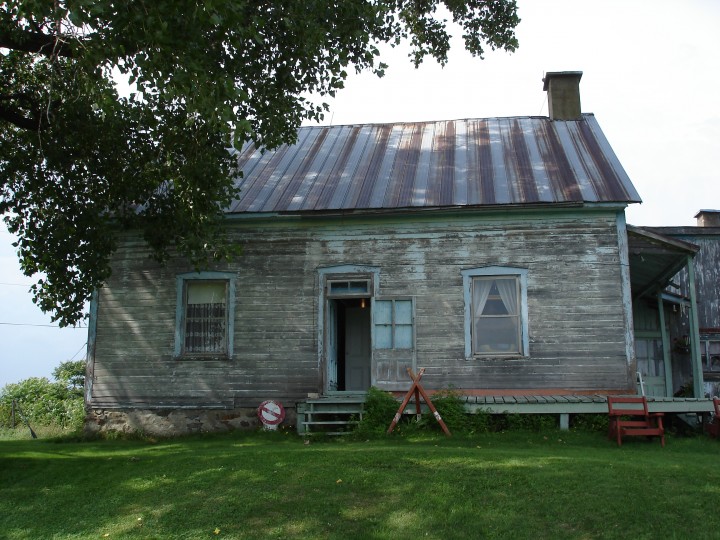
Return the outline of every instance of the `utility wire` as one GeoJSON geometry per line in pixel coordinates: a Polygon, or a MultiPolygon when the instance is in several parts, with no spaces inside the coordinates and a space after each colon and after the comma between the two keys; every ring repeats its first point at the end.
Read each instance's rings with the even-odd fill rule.
{"type": "MultiPolygon", "coordinates": [[[[37,327],[62,328],[59,325],[43,324],[19,323],[0,322],[0,325],[18,326],[37,327]]],[[[87,327],[79,326],[73,327],[65,327],[63,328],[80,329],[87,329],[87,327]]]]}
{"type": "Polygon", "coordinates": [[[87,342],[85,342],[78,351],[74,354],[72,358],[70,358],[70,361],[72,361],[86,348],[87,344],[87,342]]]}

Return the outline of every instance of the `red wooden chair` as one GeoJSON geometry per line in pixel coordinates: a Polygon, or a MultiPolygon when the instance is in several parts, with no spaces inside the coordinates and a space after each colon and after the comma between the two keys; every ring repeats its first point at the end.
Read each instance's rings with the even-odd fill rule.
{"type": "Polygon", "coordinates": [[[660,437],[661,445],[665,446],[664,429],[662,420],[664,413],[649,413],[647,401],[644,396],[608,396],[609,426],[608,437],[617,441],[618,446],[622,446],[622,437],[630,436],[660,437]]]}
{"type": "Polygon", "coordinates": [[[714,416],[711,422],[705,426],[705,430],[707,434],[711,437],[716,438],[720,435],[720,398],[714,396],[713,400],[714,408],[714,416]]]}

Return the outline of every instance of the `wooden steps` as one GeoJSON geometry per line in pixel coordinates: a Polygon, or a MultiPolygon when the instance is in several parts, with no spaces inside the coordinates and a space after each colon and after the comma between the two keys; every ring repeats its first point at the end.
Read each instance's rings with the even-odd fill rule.
{"type": "Polygon", "coordinates": [[[333,395],[314,398],[310,398],[297,404],[297,430],[299,435],[306,435],[312,433],[322,433],[328,435],[345,435],[350,433],[354,427],[362,418],[365,394],[352,394],[350,395],[333,395]]]}

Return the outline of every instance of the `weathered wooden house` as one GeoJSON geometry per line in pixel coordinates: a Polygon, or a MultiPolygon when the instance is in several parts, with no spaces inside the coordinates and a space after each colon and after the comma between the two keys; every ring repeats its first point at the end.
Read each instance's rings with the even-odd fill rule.
{"type": "MultiPolygon", "coordinates": [[[[663,289],[654,291],[660,301],[637,302],[635,326],[638,369],[644,386],[643,390],[649,395],[663,396],[682,395],[696,397],[720,395],[720,210],[700,210],[696,216],[698,226],[630,228],[631,259],[634,233],[663,237],[666,244],[670,242],[680,257],[675,260],[683,266],[663,289]],[[683,257],[687,260],[682,264],[683,257]]],[[[665,274],[671,273],[674,267],[665,268],[665,274]]]]}
{"type": "MultiPolygon", "coordinates": [[[[181,259],[162,266],[153,263],[139,237],[126,233],[113,260],[113,276],[92,300],[86,399],[89,429],[139,429],[163,434],[253,425],[258,404],[268,399],[280,400],[288,412],[288,423],[309,398],[363,392],[371,386],[402,392],[410,386],[405,367],[425,367],[425,388],[439,389],[451,386],[469,396],[577,396],[635,392],[637,374],[633,321],[633,290],[663,288],[673,274],[639,273],[632,284],[624,208],[640,199],[593,115],[580,113],[579,71],[546,74],[550,116],[300,128],[296,144],[265,152],[249,144],[237,152],[244,173],[241,196],[227,211],[227,228],[243,249],[240,258],[197,273],[181,259]]],[[[685,243],[662,240],[686,258],[685,243]]]]}

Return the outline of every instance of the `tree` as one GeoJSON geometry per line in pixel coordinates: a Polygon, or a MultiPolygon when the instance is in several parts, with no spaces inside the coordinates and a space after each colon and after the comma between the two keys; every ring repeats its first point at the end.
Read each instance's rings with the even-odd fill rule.
{"type": "Polygon", "coordinates": [[[237,195],[233,180],[240,172],[228,148],[248,139],[268,148],[293,141],[302,120],[320,120],[328,106],[308,101],[307,95],[331,96],[343,86],[348,69],[369,70],[381,76],[386,67],[378,58],[378,44],[410,41],[415,66],[429,56],[445,64],[449,47],[448,23],[437,14],[440,4],[462,29],[467,50],[481,57],[485,46],[513,51],[517,45],[513,30],[519,22],[515,0],[204,0],[165,0],[118,2],[107,0],[10,0],[0,4],[0,207],[10,231],[18,236],[17,248],[22,270],[27,276],[42,275],[33,286],[34,301],[62,325],[76,324],[91,293],[108,278],[118,230],[141,229],[156,258],[162,261],[175,252],[197,266],[232,255],[232,246],[223,238],[222,211],[237,195]],[[119,95],[114,81],[117,75],[126,76],[135,89],[127,96],[119,95]]]}
{"type": "Polygon", "coordinates": [[[82,395],[85,380],[86,360],[78,360],[74,361],[70,360],[62,362],[53,370],[52,374],[55,380],[65,385],[68,391],[73,394],[82,395]]]}

